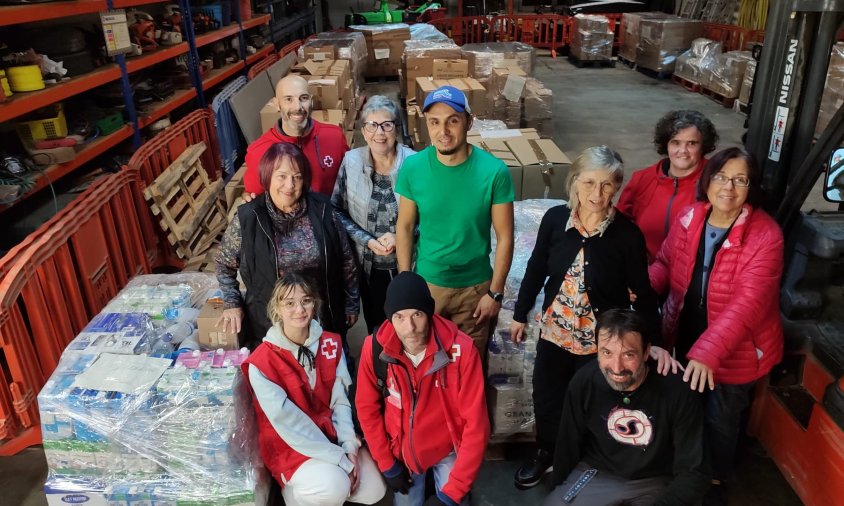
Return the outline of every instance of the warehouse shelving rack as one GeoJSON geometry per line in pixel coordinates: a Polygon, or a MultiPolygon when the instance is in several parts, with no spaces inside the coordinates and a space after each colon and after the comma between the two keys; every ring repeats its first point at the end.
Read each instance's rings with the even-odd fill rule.
{"type": "MultiPolygon", "coordinates": [[[[272,44],[267,44],[255,54],[247,56],[245,52],[244,30],[267,24],[271,19],[271,14],[260,14],[248,20],[242,20],[239,1],[232,4],[235,22],[210,32],[195,36],[189,23],[182,27],[186,41],[127,59],[122,55],[116,56],[116,62],[98,68],[90,72],[34,92],[16,93],[0,103],[0,123],[9,121],[45,106],[56,103],[105,84],[121,79],[128,121],[125,126],[84,146],[72,161],[45,167],[36,177],[34,186],[14,203],[0,206],[0,212],[4,211],[125,141],[131,138],[135,149],[141,145],[140,130],[194,99],[198,108],[206,107],[204,92],[239,73],[244,73],[248,66],[275,50],[272,44]],[[194,86],[186,90],[178,90],[171,96],[140,114],[135,110],[129,83],[129,75],[162,62],[186,54],[194,86]],[[200,77],[198,48],[238,34],[240,38],[241,58],[237,61],[200,77]]],[[[0,27],[61,18],[83,14],[92,14],[103,10],[134,7],[162,3],[169,0],[70,0],[49,4],[49,9],[43,4],[0,6],[0,27]]],[[[178,0],[186,21],[191,19],[189,0],[178,0]]]]}

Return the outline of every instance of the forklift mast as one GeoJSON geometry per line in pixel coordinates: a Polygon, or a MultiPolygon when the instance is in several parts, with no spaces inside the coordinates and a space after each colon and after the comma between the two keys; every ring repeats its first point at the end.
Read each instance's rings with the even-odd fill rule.
{"type": "Polygon", "coordinates": [[[844,143],[844,107],[840,107],[822,133],[814,135],[832,50],[844,21],[844,0],[777,0],[770,2],[764,44],[751,98],[746,147],[759,160],[768,209],[782,227],[785,240],[784,271],[780,299],[785,335],[785,359],[758,383],[748,430],[757,437],[803,502],[809,505],[841,504],[844,491],[844,315],[844,211],[801,213],[801,208],[835,149],[844,143]]]}

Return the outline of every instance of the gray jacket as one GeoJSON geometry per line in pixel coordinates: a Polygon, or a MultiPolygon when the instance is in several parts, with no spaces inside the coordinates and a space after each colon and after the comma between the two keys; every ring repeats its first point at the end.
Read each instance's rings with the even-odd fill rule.
{"type": "MultiPolygon", "coordinates": [[[[339,170],[331,200],[332,204],[338,212],[337,216],[342,225],[356,246],[357,254],[364,271],[368,275],[371,269],[371,261],[367,260],[364,253],[367,247],[368,241],[375,238],[374,231],[367,229],[370,202],[373,189],[373,177],[374,169],[368,146],[347,151],[339,170]]],[[[396,146],[397,154],[394,166],[390,173],[394,190],[400,168],[407,157],[416,153],[412,149],[398,142],[396,146]]],[[[400,202],[400,196],[395,193],[396,203],[400,202]]]]}

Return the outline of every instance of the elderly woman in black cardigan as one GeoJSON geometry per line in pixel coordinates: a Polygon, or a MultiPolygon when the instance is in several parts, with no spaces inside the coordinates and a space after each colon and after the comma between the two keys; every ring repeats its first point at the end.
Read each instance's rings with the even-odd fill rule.
{"type": "MultiPolygon", "coordinates": [[[[623,165],[620,156],[606,145],[585,149],[573,164],[567,180],[569,203],[548,209],[541,222],[536,244],[526,268],[516,304],[511,331],[514,341],[523,341],[528,314],[543,284],[545,293],[540,322],[540,339],[537,345],[533,382],[533,396],[538,446],[537,455],[516,471],[515,481],[517,488],[528,488],[538,484],[551,465],[565,393],[572,376],[580,366],[596,358],[595,320],[600,313],[609,309],[630,307],[632,298],[634,308],[650,319],[654,330],[658,331],[658,300],[649,283],[647,258],[644,236],[635,224],[613,208],[613,198],[620,188],[623,178],[623,165]]],[[[652,354],[660,359],[660,372],[668,372],[671,357],[664,350],[654,347],[652,354]]]]}

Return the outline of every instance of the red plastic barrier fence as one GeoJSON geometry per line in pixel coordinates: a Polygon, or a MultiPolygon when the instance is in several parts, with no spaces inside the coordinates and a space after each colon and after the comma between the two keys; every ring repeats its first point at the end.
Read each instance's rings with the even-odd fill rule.
{"type": "Polygon", "coordinates": [[[472,43],[488,42],[494,39],[491,33],[491,18],[486,16],[464,16],[459,17],[440,19],[430,21],[429,23],[443,33],[454,40],[456,44],[461,45],[472,43]]]}
{"type": "Polygon", "coordinates": [[[295,53],[299,47],[303,45],[303,40],[296,40],[282,47],[278,52],[278,58],[280,59],[291,53],[295,53]]]}
{"type": "Polygon", "coordinates": [[[514,14],[510,15],[502,15],[492,18],[491,25],[491,30],[497,41],[515,41],[531,45],[537,48],[551,49],[552,57],[556,58],[557,47],[561,46],[562,39],[558,34],[558,30],[565,25],[565,17],[553,14],[514,14]]]}
{"type": "Polygon", "coordinates": [[[150,272],[142,231],[143,223],[149,222],[148,211],[136,205],[141,198],[141,178],[137,170],[125,170],[98,180],[55,218],[44,224],[32,236],[1,259],[3,276],[0,280],[0,455],[12,455],[27,447],[41,442],[36,396],[55,368],[65,347],[89,321],[134,275],[150,272]]]}
{"type": "Polygon", "coordinates": [[[733,25],[704,22],[704,37],[713,40],[721,42],[723,51],[744,50],[747,43],[752,42],[762,42],[764,39],[764,31],[760,30],[750,30],[733,25]]]}
{"type": "Polygon", "coordinates": [[[247,74],[247,79],[252,80],[256,76],[267,69],[271,66],[278,61],[279,57],[277,53],[270,53],[264,58],[263,58],[251,66],[247,74]]]}

